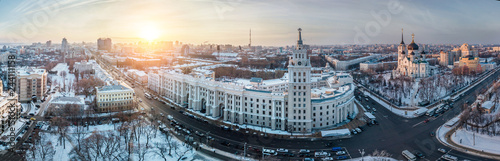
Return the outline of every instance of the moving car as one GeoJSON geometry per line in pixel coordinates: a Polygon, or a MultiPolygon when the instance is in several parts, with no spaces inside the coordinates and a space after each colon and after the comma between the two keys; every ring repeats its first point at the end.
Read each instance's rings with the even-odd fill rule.
{"type": "Polygon", "coordinates": [[[346,156],[337,156],[336,159],[339,160],[343,160],[349,158],[346,156]]]}
{"type": "Polygon", "coordinates": [[[347,153],[344,151],[340,151],[336,152],[336,155],[345,155],[347,153]]]}
{"type": "Polygon", "coordinates": [[[446,150],[442,148],[438,148],[438,151],[444,153],[448,152],[446,150]]]}
{"type": "Polygon", "coordinates": [[[287,153],[288,151],[288,149],[280,148],[276,150],[277,152],[282,153],[287,153]]]}

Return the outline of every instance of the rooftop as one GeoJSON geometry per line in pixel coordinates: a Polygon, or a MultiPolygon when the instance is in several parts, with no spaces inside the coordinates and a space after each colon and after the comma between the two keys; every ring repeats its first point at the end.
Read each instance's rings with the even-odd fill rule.
{"type": "Polygon", "coordinates": [[[133,91],[133,90],[122,85],[107,85],[109,86],[105,86],[98,88],[99,93],[100,92],[115,91],[133,91]]]}

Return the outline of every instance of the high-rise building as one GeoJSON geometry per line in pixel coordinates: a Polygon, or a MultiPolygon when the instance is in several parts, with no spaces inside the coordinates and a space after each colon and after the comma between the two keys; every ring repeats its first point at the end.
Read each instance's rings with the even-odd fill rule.
{"type": "Polygon", "coordinates": [[[47,73],[45,69],[40,69],[32,67],[22,67],[24,68],[20,68],[15,72],[17,72],[16,83],[19,102],[28,102],[32,100],[38,100],[42,99],[45,92],[46,92],[47,78],[47,73]]]}
{"type": "Polygon", "coordinates": [[[439,64],[442,66],[444,66],[453,65],[453,64],[457,59],[455,53],[450,51],[451,52],[447,52],[441,51],[440,54],[439,64]]]}
{"type": "Polygon", "coordinates": [[[308,102],[311,102],[311,68],[310,61],[307,56],[307,49],[305,49],[302,41],[301,34],[302,29],[298,28],[299,33],[296,48],[292,55],[289,59],[288,74],[289,74],[288,79],[289,84],[288,93],[289,106],[288,113],[289,123],[293,123],[294,131],[309,131],[312,127],[311,110],[305,110],[307,109],[311,109],[311,104],[308,102]],[[296,112],[301,111],[303,112],[296,112]]]}
{"type": "Polygon", "coordinates": [[[65,38],[63,38],[62,41],[61,47],[61,51],[65,53],[68,52],[69,48],[67,39],[65,38]]]}
{"type": "Polygon", "coordinates": [[[183,56],[185,56],[189,55],[190,51],[190,49],[188,45],[183,45],[181,49],[181,52],[183,56]]]}
{"type": "Polygon", "coordinates": [[[98,50],[105,50],[110,51],[112,48],[112,40],[109,38],[99,38],[97,41],[98,50]]]}
{"type": "Polygon", "coordinates": [[[48,40],[46,43],[46,47],[51,47],[51,42],[52,44],[51,40],[48,40]]]}

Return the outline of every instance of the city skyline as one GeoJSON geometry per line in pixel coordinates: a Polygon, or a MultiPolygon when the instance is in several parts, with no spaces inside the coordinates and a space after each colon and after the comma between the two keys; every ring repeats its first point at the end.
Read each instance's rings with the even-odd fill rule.
{"type": "Polygon", "coordinates": [[[181,1],[162,1],[152,0],[139,2],[124,0],[92,1],[81,2],[73,0],[64,1],[41,1],[37,4],[26,1],[0,1],[2,14],[7,15],[0,18],[0,43],[24,43],[52,41],[57,43],[65,36],[69,42],[95,42],[98,37],[111,37],[114,42],[163,41],[179,41],[193,44],[210,43],[244,45],[248,44],[249,29],[252,30],[252,45],[275,46],[293,45],[296,28],[301,27],[307,31],[307,42],[311,45],[360,44],[398,44],[401,28],[404,28],[405,41],[410,41],[410,36],[413,32],[419,43],[428,44],[493,44],[498,42],[500,23],[493,21],[500,13],[493,7],[498,1],[485,1],[481,3],[457,1],[436,2],[430,1],[385,1],[362,3],[343,1],[309,3],[300,1],[247,2],[243,1],[232,2],[195,0],[181,1]]]}

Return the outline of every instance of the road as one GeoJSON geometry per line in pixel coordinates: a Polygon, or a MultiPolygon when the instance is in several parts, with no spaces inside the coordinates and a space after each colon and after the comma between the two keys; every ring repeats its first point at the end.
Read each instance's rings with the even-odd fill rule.
{"type": "MultiPolygon", "coordinates": [[[[319,139],[315,140],[307,139],[288,139],[265,137],[260,135],[246,134],[242,132],[227,131],[220,128],[219,126],[203,122],[184,115],[157,100],[149,100],[145,98],[143,89],[139,87],[134,88],[137,96],[142,99],[144,104],[167,115],[172,115],[177,121],[185,126],[193,132],[198,131],[209,134],[216,139],[211,145],[219,149],[232,153],[237,153],[241,154],[244,151],[240,149],[244,143],[253,148],[262,148],[262,146],[269,148],[287,148],[292,152],[296,152],[300,149],[309,149],[312,151],[327,151],[334,146],[345,147],[352,157],[362,157],[357,149],[364,149],[366,154],[370,154],[375,150],[385,150],[391,154],[393,158],[400,159],[405,159],[401,154],[402,149],[406,149],[412,152],[416,150],[420,151],[426,156],[423,160],[436,160],[443,154],[437,151],[438,148],[450,149],[441,144],[435,137],[430,136],[430,132],[434,131],[448,120],[459,114],[462,106],[465,101],[473,102],[478,92],[486,87],[497,78],[500,72],[496,73],[465,93],[464,97],[456,101],[453,108],[437,118],[429,118],[431,121],[427,123],[423,123],[427,116],[411,119],[401,117],[394,114],[372,100],[366,101],[361,101],[362,104],[368,104],[372,107],[377,108],[375,115],[380,124],[365,128],[363,132],[349,139],[329,140],[319,139]],[[232,144],[228,147],[220,144],[218,143],[226,141],[232,144]],[[324,146],[329,143],[333,145],[324,146]]],[[[451,150],[449,154],[459,157],[459,159],[480,160],[490,160],[456,151],[451,150]]],[[[259,156],[262,154],[248,149],[247,153],[254,156],[259,156]]],[[[295,161],[299,157],[286,158],[280,158],[286,160],[290,159],[295,161]]],[[[198,140],[204,141],[198,138],[198,140]]]]}

